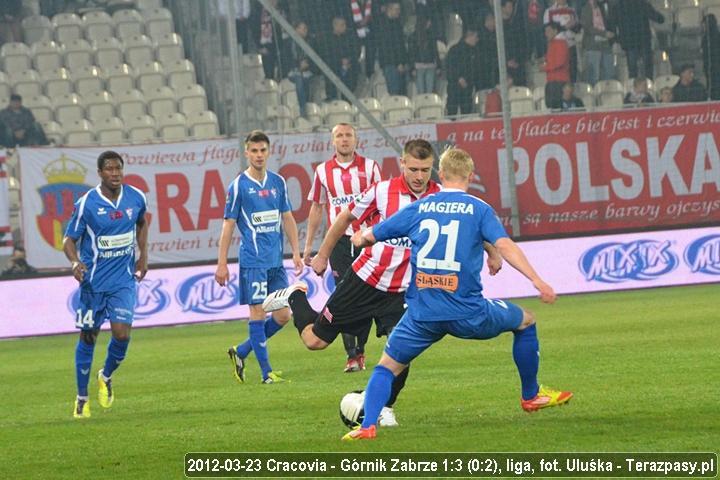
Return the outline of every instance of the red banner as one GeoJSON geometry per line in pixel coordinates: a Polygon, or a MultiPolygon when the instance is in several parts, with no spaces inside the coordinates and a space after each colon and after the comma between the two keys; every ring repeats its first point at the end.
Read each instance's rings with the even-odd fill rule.
{"type": "MultiPolygon", "coordinates": [[[[720,102],[677,107],[637,109],[609,112],[579,113],[517,118],[513,122],[515,171],[522,237],[540,236],[678,225],[720,224],[720,102]]],[[[495,207],[508,229],[510,225],[510,184],[505,165],[506,155],[503,143],[504,132],[501,120],[484,120],[475,122],[438,124],[438,139],[448,141],[468,151],[475,161],[477,177],[471,191],[495,207]]]]}

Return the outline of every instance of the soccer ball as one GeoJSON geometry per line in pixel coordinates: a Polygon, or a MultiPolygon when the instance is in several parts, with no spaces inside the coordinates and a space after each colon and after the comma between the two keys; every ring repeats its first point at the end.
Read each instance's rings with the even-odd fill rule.
{"type": "Polygon", "coordinates": [[[341,419],[346,426],[350,428],[354,428],[360,425],[364,418],[364,404],[365,392],[360,390],[348,393],[341,399],[339,411],[341,419]]]}

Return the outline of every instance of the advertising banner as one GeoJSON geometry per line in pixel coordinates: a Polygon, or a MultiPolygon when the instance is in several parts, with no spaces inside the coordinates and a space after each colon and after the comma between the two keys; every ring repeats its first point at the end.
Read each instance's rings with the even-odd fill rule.
{"type": "MultiPolygon", "coordinates": [[[[522,236],[533,236],[583,233],[616,230],[636,230],[650,227],[720,223],[720,102],[663,108],[653,108],[524,117],[513,119],[515,172],[522,236]]],[[[472,192],[494,206],[509,230],[511,201],[502,123],[500,119],[438,124],[438,137],[468,151],[476,163],[476,183],[472,192]]]]}
{"type": "Polygon", "coordinates": [[[13,248],[12,232],[11,231],[9,211],[10,206],[9,201],[9,180],[6,165],[6,151],[0,149],[0,256],[11,255],[13,248]]]}
{"type": "MultiPolygon", "coordinates": [[[[149,241],[149,263],[173,263],[212,260],[216,258],[227,187],[240,171],[242,151],[236,139],[125,146],[115,148],[125,161],[125,181],[146,192],[150,222],[149,241]]],[[[76,199],[99,183],[96,160],[99,154],[107,148],[24,148],[20,149],[23,229],[29,263],[38,268],[64,268],[68,265],[62,252],[62,239],[76,199]]],[[[305,224],[311,204],[306,198],[311,186],[314,165],[331,158],[334,151],[329,132],[271,136],[271,150],[267,168],[285,177],[295,218],[299,225],[301,249],[305,239],[305,224]]],[[[361,154],[377,160],[386,179],[400,173],[398,156],[381,135],[371,130],[364,130],[359,133],[358,150],[361,154]]],[[[391,133],[401,145],[410,138],[423,138],[434,142],[436,129],[434,124],[393,127],[391,133]]],[[[231,256],[236,256],[240,239],[236,236],[231,247],[231,256]]]]}
{"type": "MultiPolygon", "coordinates": [[[[720,282],[720,227],[521,242],[520,246],[540,274],[560,294],[606,291],[720,282]]],[[[215,266],[151,270],[138,288],[134,327],[182,324],[228,319],[248,318],[247,306],[238,307],[237,266],[231,267],[231,286],[219,287],[214,280],[215,266]]],[[[0,303],[3,307],[3,314],[0,318],[0,338],[73,332],[78,295],[77,284],[70,275],[63,277],[43,278],[0,282],[0,303]],[[37,292],[44,292],[39,302],[37,292]]],[[[536,292],[528,280],[506,264],[499,274],[492,277],[484,270],[482,277],[485,297],[506,299],[537,296],[536,292]]],[[[306,268],[300,278],[309,284],[310,303],[317,310],[321,309],[333,288],[329,273],[322,279],[306,268]]],[[[295,280],[290,260],[285,265],[290,283],[295,280]]]]}
{"type": "MultiPolygon", "coordinates": [[[[248,315],[248,306],[239,306],[238,277],[238,266],[230,265],[230,284],[225,287],[219,286],[214,279],[215,265],[150,270],[144,280],[138,285],[133,327],[172,325],[223,320],[246,319],[248,315]]],[[[76,331],[75,319],[79,298],[78,284],[70,274],[66,276],[17,280],[0,282],[0,303],[3,307],[3,314],[0,318],[0,338],[66,333],[76,331]],[[40,302],[37,292],[43,292],[40,302]]],[[[292,262],[288,260],[285,264],[289,282],[293,282],[298,278],[308,283],[308,297],[311,304],[318,309],[323,306],[335,285],[329,272],[321,279],[307,268],[299,278],[294,275],[292,262]]]]}

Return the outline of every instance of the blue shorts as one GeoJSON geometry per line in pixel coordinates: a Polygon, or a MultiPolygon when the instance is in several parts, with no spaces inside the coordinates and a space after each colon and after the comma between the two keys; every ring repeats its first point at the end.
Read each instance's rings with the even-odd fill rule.
{"type": "Polygon", "coordinates": [[[268,268],[244,268],[240,267],[239,284],[239,304],[244,305],[251,305],[262,304],[267,295],[275,291],[289,286],[287,275],[284,267],[268,268]]]}
{"type": "Polygon", "coordinates": [[[523,317],[523,310],[508,301],[485,299],[484,311],[474,318],[446,321],[421,321],[413,320],[406,312],[389,337],[384,352],[401,364],[408,364],[425,350],[448,334],[458,338],[469,339],[490,339],[496,337],[504,332],[515,330],[521,325],[523,317]]]}
{"type": "Polygon", "coordinates": [[[136,300],[136,289],[134,285],[133,287],[124,287],[114,291],[104,292],[94,292],[87,290],[81,290],[79,304],[76,314],[76,319],[75,324],[78,329],[87,330],[99,329],[106,319],[113,323],[121,323],[132,324],[133,320],[136,300]]]}

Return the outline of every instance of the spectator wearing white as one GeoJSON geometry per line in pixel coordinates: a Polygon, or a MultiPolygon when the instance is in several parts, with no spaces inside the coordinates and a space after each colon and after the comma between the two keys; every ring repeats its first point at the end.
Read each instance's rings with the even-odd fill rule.
{"type": "Polygon", "coordinates": [[[633,91],[627,93],[624,99],[624,105],[632,105],[651,104],[655,103],[655,99],[653,97],[648,91],[647,80],[643,77],[639,77],[633,80],[633,91]]]}
{"type": "Polygon", "coordinates": [[[615,78],[614,58],[612,50],[615,34],[610,24],[611,15],[609,2],[605,0],[589,0],[581,12],[581,23],[583,30],[583,41],[584,77],[586,82],[592,85],[596,84],[599,80],[609,80],[615,78]]]}
{"type": "Polygon", "coordinates": [[[557,23],[563,30],[559,33],[559,38],[566,40],[569,48],[570,64],[570,76],[573,83],[577,81],[577,34],[581,28],[576,11],[573,7],[569,6],[567,0],[556,0],[554,4],[545,11],[544,16],[544,24],[553,23],[557,23]]]}

